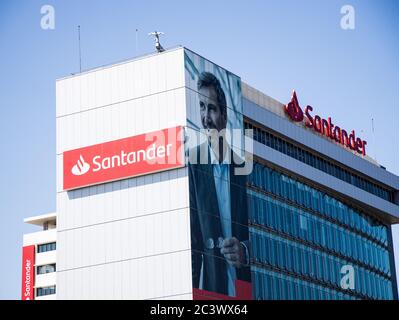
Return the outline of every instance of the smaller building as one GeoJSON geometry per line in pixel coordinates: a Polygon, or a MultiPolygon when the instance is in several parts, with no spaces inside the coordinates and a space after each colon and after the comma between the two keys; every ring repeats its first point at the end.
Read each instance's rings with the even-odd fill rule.
{"type": "Polygon", "coordinates": [[[23,236],[22,273],[22,300],[56,300],[56,244],[57,232],[56,228],[57,222],[56,212],[24,219],[24,222],[30,224],[38,226],[43,229],[36,232],[25,234],[23,236]]]}

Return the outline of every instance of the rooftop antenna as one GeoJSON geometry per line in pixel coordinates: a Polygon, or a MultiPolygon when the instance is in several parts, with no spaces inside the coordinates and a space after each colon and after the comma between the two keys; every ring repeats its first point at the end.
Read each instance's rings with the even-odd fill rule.
{"type": "Polygon", "coordinates": [[[78,25],[78,35],[79,51],[79,67],[80,73],[82,72],[81,61],[81,47],[80,32],[80,25],[78,25]]]}
{"type": "Polygon", "coordinates": [[[374,122],[374,120],[372,117],[371,121],[372,119],[372,140],[374,151],[374,157],[377,162],[377,154],[375,140],[374,122]]]}
{"type": "Polygon", "coordinates": [[[135,40],[136,40],[135,42],[136,56],[138,56],[138,30],[136,27],[135,31],[136,29],[135,36],[135,40]]]}
{"type": "Polygon", "coordinates": [[[164,34],[163,32],[159,32],[155,31],[148,34],[150,36],[154,36],[155,38],[155,46],[157,50],[157,52],[160,52],[158,53],[165,51],[165,50],[161,45],[159,40],[159,36],[164,34]]]}

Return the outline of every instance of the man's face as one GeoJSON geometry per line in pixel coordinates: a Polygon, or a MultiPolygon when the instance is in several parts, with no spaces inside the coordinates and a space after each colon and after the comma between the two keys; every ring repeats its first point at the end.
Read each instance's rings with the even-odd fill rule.
{"type": "Polygon", "coordinates": [[[226,123],[227,119],[217,101],[217,95],[216,90],[212,87],[202,87],[199,91],[199,97],[200,111],[201,121],[204,129],[216,129],[218,132],[226,128],[226,123]]]}

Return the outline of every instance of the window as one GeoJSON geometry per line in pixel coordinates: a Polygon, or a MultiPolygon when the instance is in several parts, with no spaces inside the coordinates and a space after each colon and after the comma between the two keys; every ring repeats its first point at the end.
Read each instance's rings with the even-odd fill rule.
{"type": "Polygon", "coordinates": [[[51,242],[53,243],[41,244],[43,245],[38,245],[37,250],[38,253],[40,253],[56,250],[56,242],[51,242]]]}
{"type": "Polygon", "coordinates": [[[37,268],[37,274],[42,274],[51,273],[56,271],[56,264],[47,264],[49,265],[45,265],[39,266],[37,268]]]}
{"type": "MultiPolygon", "coordinates": [[[[273,229],[277,232],[294,238],[300,240],[312,243],[332,252],[332,254],[340,254],[358,261],[372,267],[379,268],[382,272],[382,264],[378,258],[377,252],[387,252],[387,249],[381,245],[367,239],[352,230],[348,229],[330,221],[326,221],[322,216],[313,216],[304,211],[287,204],[282,200],[273,199],[269,196],[258,194],[257,192],[249,191],[249,200],[255,204],[250,207],[250,213],[251,219],[259,228],[268,227],[273,229]],[[362,252],[365,248],[365,241],[370,245],[370,258],[366,259],[362,252]]],[[[322,201],[328,198],[322,197],[322,201]]],[[[333,200],[328,200],[334,204],[333,200]]],[[[353,210],[351,214],[356,214],[353,210]]]]}
{"type": "Polygon", "coordinates": [[[38,297],[41,296],[49,295],[57,293],[56,292],[56,286],[48,286],[50,287],[37,288],[37,294],[36,294],[38,297]]]}
{"type": "MultiPolygon", "coordinates": [[[[354,230],[363,236],[370,237],[375,241],[382,246],[386,246],[387,242],[386,226],[382,222],[370,219],[367,213],[355,210],[342,202],[325,194],[314,188],[304,183],[294,180],[279,172],[259,163],[255,162],[254,170],[249,177],[249,181],[256,180],[256,186],[265,191],[267,191],[284,199],[277,202],[273,201],[273,208],[268,208],[261,205],[259,209],[252,213],[260,215],[257,220],[263,223],[272,223],[266,217],[270,210],[274,214],[279,213],[270,226],[278,230],[282,230],[279,226],[280,221],[276,219],[279,215],[283,214],[287,215],[287,206],[282,213],[278,208],[282,206],[282,202],[289,201],[304,207],[306,211],[312,213],[315,211],[321,216],[333,219],[335,224],[344,224],[346,229],[354,230]],[[291,191],[291,183],[293,189],[291,191]]],[[[303,219],[301,219],[298,231],[309,229],[309,225],[305,227],[303,219]]],[[[284,216],[283,230],[287,232],[287,217],[284,216]]],[[[311,240],[316,241],[318,235],[309,235],[311,240]]]]}
{"type": "MultiPolygon", "coordinates": [[[[251,221],[255,224],[250,229],[253,253],[252,259],[260,264],[252,267],[263,273],[262,278],[271,280],[276,277],[292,276],[305,281],[299,285],[303,290],[307,281],[315,283],[311,297],[318,299],[352,299],[361,298],[365,295],[370,297],[387,296],[392,295],[390,277],[389,250],[384,244],[387,240],[387,226],[380,221],[370,218],[366,212],[351,208],[341,201],[284,174],[259,163],[255,163],[256,173],[252,173],[252,180],[256,175],[260,189],[248,185],[247,191],[251,221]],[[355,276],[358,286],[354,292],[339,296],[333,289],[328,293],[328,289],[321,295],[320,290],[333,286],[340,286],[341,276],[341,267],[349,263],[356,268],[355,276]],[[294,192],[289,191],[291,184],[297,192],[297,197],[293,198],[294,192]],[[379,269],[383,274],[376,272],[374,268],[379,269]],[[274,182],[265,184],[266,179],[274,182]],[[382,290],[384,281],[387,287],[382,290]],[[277,192],[282,195],[276,198],[277,192]],[[265,190],[267,185],[271,190],[265,190]]],[[[278,288],[273,288],[273,280],[268,286],[263,279],[261,284],[255,284],[255,290],[261,298],[265,297],[286,299],[296,294],[292,285],[280,281],[278,288]],[[283,291],[276,292],[279,288],[283,291]]]]}
{"type": "Polygon", "coordinates": [[[245,123],[245,127],[254,127],[254,135],[253,139],[276,150],[307,164],[339,179],[352,184],[364,190],[388,201],[393,202],[392,192],[389,190],[382,187],[378,186],[373,182],[360,177],[353,173],[353,174],[331,162],[313,154],[280,138],[265,130],[248,123],[245,123]]]}

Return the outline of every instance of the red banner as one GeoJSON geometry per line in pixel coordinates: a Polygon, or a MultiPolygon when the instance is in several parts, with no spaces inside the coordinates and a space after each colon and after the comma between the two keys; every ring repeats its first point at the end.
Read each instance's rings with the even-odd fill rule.
{"type": "Polygon", "coordinates": [[[183,127],[179,127],[171,128],[113,141],[64,152],[63,155],[63,185],[64,191],[91,185],[162,171],[184,166],[183,131],[183,127]]]}
{"type": "Polygon", "coordinates": [[[236,292],[236,296],[234,297],[214,292],[203,290],[197,288],[193,288],[193,300],[252,300],[252,287],[251,283],[246,281],[236,280],[235,282],[236,292]]]}
{"type": "Polygon", "coordinates": [[[24,247],[23,246],[22,265],[22,300],[34,300],[34,289],[35,267],[35,245],[28,246],[24,247]]]}

